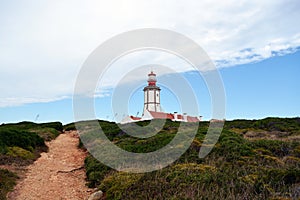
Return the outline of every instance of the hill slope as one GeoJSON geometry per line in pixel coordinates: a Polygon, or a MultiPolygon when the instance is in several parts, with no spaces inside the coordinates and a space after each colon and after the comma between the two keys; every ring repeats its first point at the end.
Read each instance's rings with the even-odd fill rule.
{"type": "MultiPolygon", "coordinates": [[[[85,162],[87,175],[90,187],[97,187],[105,193],[107,199],[281,199],[300,199],[300,118],[289,119],[271,118],[260,120],[236,120],[227,122],[217,144],[209,155],[202,159],[197,156],[207,130],[208,122],[201,122],[196,137],[187,152],[171,165],[163,169],[149,173],[134,174],[118,172],[103,165],[91,156],[87,157],[85,162]]],[[[120,147],[129,151],[140,153],[153,151],[160,148],[172,140],[177,131],[178,122],[168,121],[160,132],[155,136],[145,139],[139,139],[125,134],[116,124],[103,121],[99,121],[108,138],[120,147]]],[[[82,122],[86,129],[92,132],[94,127],[89,127],[87,122],[82,122]]],[[[150,122],[138,122],[142,127],[150,122]]],[[[67,126],[71,128],[72,124],[67,126]]]]}

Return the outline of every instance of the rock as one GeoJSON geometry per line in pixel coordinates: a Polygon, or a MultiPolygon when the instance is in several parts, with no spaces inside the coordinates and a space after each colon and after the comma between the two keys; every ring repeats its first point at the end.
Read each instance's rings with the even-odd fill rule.
{"type": "Polygon", "coordinates": [[[101,200],[101,199],[103,196],[103,192],[100,190],[96,192],[91,195],[88,200],[101,200]]]}

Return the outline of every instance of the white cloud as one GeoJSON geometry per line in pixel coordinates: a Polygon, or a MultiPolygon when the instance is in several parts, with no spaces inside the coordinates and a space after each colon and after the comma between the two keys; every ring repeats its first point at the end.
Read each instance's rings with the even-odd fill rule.
{"type": "MultiPolygon", "coordinates": [[[[50,101],[66,96],[72,95],[73,89],[77,74],[82,64],[91,51],[104,41],[115,35],[132,29],[153,27],[174,30],[187,36],[199,43],[219,67],[225,67],[252,62],[256,62],[274,56],[283,55],[294,52],[300,45],[300,3],[296,0],[262,1],[258,0],[250,1],[229,0],[225,1],[199,1],[195,0],[187,1],[160,0],[148,1],[135,0],[117,1],[40,1],[33,0],[16,3],[10,1],[3,3],[0,8],[0,101],[0,107],[33,102],[50,101]]],[[[171,60],[165,62],[183,71],[187,69],[177,65],[177,61],[171,60]]],[[[163,61],[167,58],[157,54],[152,63],[163,61]]]]}
{"type": "Polygon", "coordinates": [[[66,96],[59,96],[61,97],[53,98],[49,98],[31,97],[20,97],[16,98],[12,97],[6,98],[0,98],[0,107],[21,106],[20,105],[31,103],[44,103],[61,100],[63,99],[70,98],[66,96]]]}

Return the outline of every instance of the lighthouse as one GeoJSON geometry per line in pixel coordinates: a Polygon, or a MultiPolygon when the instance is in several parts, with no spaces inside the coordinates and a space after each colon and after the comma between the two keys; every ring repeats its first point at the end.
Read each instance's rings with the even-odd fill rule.
{"type": "Polygon", "coordinates": [[[168,119],[173,121],[188,122],[200,122],[202,117],[203,116],[188,116],[186,113],[182,114],[178,114],[177,112],[171,113],[166,113],[162,111],[160,103],[160,93],[161,89],[156,85],[157,80],[156,78],[156,74],[151,71],[148,75],[148,81],[147,79],[148,85],[143,89],[144,93],[144,108],[142,117],[140,117],[129,115],[124,118],[123,119],[120,123],[122,124],[146,120],[159,119],[168,119]]]}
{"type": "Polygon", "coordinates": [[[160,99],[160,90],[161,90],[156,84],[157,80],[156,78],[156,74],[151,71],[152,72],[148,74],[148,81],[147,79],[148,85],[143,89],[144,93],[144,113],[148,111],[161,112],[160,99]]]}

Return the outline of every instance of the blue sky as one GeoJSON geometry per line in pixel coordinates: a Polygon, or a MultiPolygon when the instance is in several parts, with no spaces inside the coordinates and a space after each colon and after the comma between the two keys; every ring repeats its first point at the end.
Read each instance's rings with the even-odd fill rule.
{"type": "MultiPolygon", "coordinates": [[[[151,27],[169,29],[183,34],[197,42],[207,53],[219,69],[226,93],[226,119],[246,118],[251,119],[263,118],[268,116],[291,117],[300,116],[300,95],[299,91],[300,59],[300,15],[299,11],[300,5],[298,1],[235,1],[231,0],[215,3],[211,1],[198,1],[179,1],[175,3],[171,1],[113,1],[109,2],[99,1],[50,1],[46,2],[36,1],[0,1],[0,88],[0,123],[24,121],[34,121],[38,115],[37,122],[58,121],[65,123],[73,121],[72,95],[77,76],[81,66],[90,53],[103,42],[117,34],[134,29],[151,27]]],[[[172,67],[181,75],[188,80],[195,92],[200,108],[199,114],[204,116],[204,119],[211,119],[211,108],[210,95],[202,78],[176,59],[160,53],[151,55],[145,54],[138,54],[122,60],[112,68],[102,86],[108,89],[103,93],[99,94],[95,101],[96,116],[103,119],[113,120],[115,112],[111,110],[111,101],[117,77],[125,76],[119,68],[130,64],[138,65],[149,64],[162,64],[172,67]]],[[[136,115],[137,111],[141,115],[143,103],[142,88],[146,83],[147,74],[139,74],[138,78],[129,79],[128,84],[136,83],[136,88],[128,104],[129,114],[136,115]]],[[[176,95],[169,91],[167,87],[162,86],[161,96],[163,109],[167,112],[181,111],[176,95]]],[[[163,80],[169,73],[163,73],[158,75],[158,81],[163,80]]],[[[159,66],[153,65],[154,70],[159,66]]]]}

